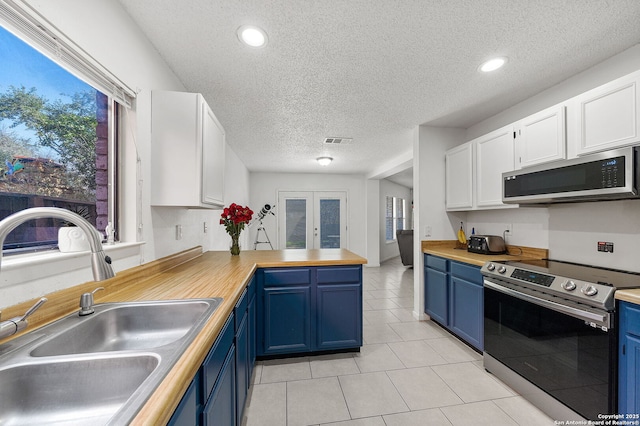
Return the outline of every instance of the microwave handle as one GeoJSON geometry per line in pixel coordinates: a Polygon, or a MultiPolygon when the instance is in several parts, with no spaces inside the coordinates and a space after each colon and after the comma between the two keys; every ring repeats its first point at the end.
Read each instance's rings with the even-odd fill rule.
{"type": "Polygon", "coordinates": [[[486,279],[484,281],[484,286],[499,292],[533,304],[547,308],[557,312],[563,313],[588,322],[593,322],[601,327],[606,327],[608,330],[611,326],[610,313],[600,314],[576,308],[526,294],[500,285],[486,279]]]}

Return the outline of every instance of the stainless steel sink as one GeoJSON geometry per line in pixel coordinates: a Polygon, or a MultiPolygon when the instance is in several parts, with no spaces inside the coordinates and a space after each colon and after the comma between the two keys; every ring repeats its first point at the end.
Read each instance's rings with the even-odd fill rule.
{"type": "Polygon", "coordinates": [[[84,317],[75,316],[65,319],[65,330],[53,336],[32,351],[31,355],[38,357],[45,356],[131,350],[152,349],[175,342],[183,338],[197,323],[210,306],[210,301],[177,301],[172,303],[158,302],[118,305],[96,305],[94,314],[84,317]]]}
{"type": "Polygon", "coordinates": [[[222,302],[222,298],[102,304],[95,306],[95,314],[81,317],[75,313],[46,326],[28,333],[0,346],[0,425],[25,424],[126,424],[131,421],[222,302]]]}
{"type": "Polygon", "coordinates": [[[94,358],[23,364],[0,369],[0,416],[2,425],[26,425],[49,424],[55,425],[106,424],[136,391],[157,367],[160,361],[159,356],[147,355],[94,358]]]}

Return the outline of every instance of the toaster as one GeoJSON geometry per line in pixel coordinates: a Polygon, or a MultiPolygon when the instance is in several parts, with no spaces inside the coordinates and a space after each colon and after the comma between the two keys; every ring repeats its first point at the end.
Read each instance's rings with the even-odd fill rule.
{"type": "Polygon", "coordinates": [[[468,252],[483,254],[504,254],[507,252],[505,243],[503,237],[492,235],[471,235],[468,241],[468,252]]]}

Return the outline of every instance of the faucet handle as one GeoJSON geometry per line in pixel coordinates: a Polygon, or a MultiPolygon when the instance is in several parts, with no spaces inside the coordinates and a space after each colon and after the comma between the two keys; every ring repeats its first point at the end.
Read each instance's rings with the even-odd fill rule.
{"type": "Polygon", "coordinates": [[[19,320],[20,321],[24,321],[38,309],[46,302],[48,301],[48,299],[44,297],[43,297],[37,302],[28,310],[25,313],[19,320]]]}
{"type": "Polygon", "coordinates": [[[100,290],[104,290],[104,287],[99,287],[91,292],[87,292],[82,294],[80,300],[80,308],[79,315],[82,316],[88,315],[94,313],[93,304],[94,306],[94,296],[93,298],[94,293],[100,290]]]}

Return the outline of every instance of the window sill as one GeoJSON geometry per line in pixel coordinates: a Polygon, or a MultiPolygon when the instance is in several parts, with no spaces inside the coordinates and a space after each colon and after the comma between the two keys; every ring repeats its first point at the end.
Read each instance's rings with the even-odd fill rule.
{"type": "MultiPolygon", "coordinates": [[[[89,256],[89,251],[66,253],[62,253],[57,250],[35,253],[18,254],[10,256],[3,256],[1,264],[1,273],[23,268],[28,267],[40,266],[54,263],[63,265],[68,264],[69,270],[78,269],[76,265],[77,259],[82,259],[79,267],[90,267],[90,261],[83,259],[89,256]]],[[[112,260],[116,260],[139,254],[139,247],[146,243],[142,242],[125,242],[110,245],[104,244],[103,247],[104,252],[110,256],[112,260]]]]}

